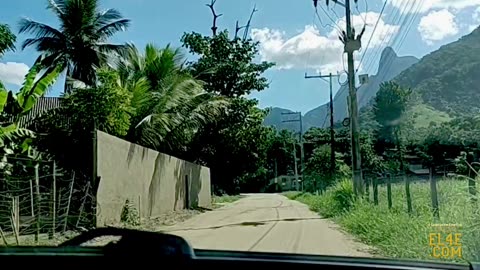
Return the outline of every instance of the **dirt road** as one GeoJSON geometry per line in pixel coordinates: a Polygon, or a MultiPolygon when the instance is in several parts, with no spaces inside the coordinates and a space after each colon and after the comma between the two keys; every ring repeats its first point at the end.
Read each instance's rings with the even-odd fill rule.
{"type": "Polygon", "coordinates": [[[335,224],[328,220],[323,219],[299,202],[290,200],[283,196],[274,194],[248,194],[246,197],[219,209],[201,214],[165,230],[166,232],[178,235],[183,237],[192,244],[194,248],[270,252],[281,252],[311,254],[347,256],[372,256],[368,254],[368,247],[352,240],[349,236],[341,232],[335,224]]]}

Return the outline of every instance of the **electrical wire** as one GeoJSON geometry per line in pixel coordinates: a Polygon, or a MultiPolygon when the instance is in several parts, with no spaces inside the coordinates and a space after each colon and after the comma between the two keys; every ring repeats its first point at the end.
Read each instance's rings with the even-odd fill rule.
{"type": "MultiPolygon", "coordinates": [[[[335,26],[331,25],[329,25],[333,28],[337,29],[338,32],[339,30],[341,34],[342,29],[338,26],[337,22],[333,19],[323,7],[324,6],[320,5],[321,10],[324,12],[327,17],[331,20],[334,25],[335,26]]],[[[318,9],[316,9],[316,13],[318,18],[320,18],[320,15],[318,13],[318,9]]]]}
{"type": "Polygon", "coordinates": [[[360,11],[359,8],[358,2],[355,2],[356,11],[357,11],[359,16],[362,20],[365,26],[366,24],[367,26],[368,6],[367,0],[365,0],[365,7],[366,5],[365,12],[365,18],[362,16],[360,11]]]}
{"type": "MultiPolygon", "coordinates": [[[[370,71],[373,66],[377,63],[377,59],[383,51],[386,46],[387,48],[387,45],[392,46],[392,43],[390,43],[394,37],[393,31],[390,35],[387,31],[385,39],[384,37],[381,42],[377,48],[371,55],[373,56],[367,61],[365,66],[365,70],[371,73],[370,71]]],[[[407,11],[408,4],[404,5],[401,5],[404,7],[403,10],[391,7],[394,9],[392,23],[394,25],[398,25],[402,19],[402,15],[407,14],[406,9],[407,11]]],[[[407,0],[407,3],[411,1],[407,0]]]]}
{"type": "MultiPolygon", "coordinates": [[[[398,43],[398,47],[394,49],[398,52],[402,46],[413,24],[413,23],[417,18],[420,13],[420,8],[422,7],[424,0],[416,1],[416,2],[421,4],[417,5],[415,10],[410,18],[410,20],[407,24],[406,23],[407,27],[401,38],[400,36],[400,42],[398,43]]],[[[387,74],[389,72],[392,66],[392,63],[390,63],[386,70],[387,74]]],[[[393,62],[393,58],[392,61],[390,62],[393,62]]]]}
{"type": "MultiPolygon", "coordinates": [[[[387,33],[385,33],[385,38],[383,38],[381,42],[374,51],[375,52],[371,53],[372,56],[368,61],[365,66],[365,70],[369,72],[370,72],[371,68],[377,63],[377,58],[383,51],[385,47],[389,45],[391,40],[393,37],[393,31],[390,35],[387,30],[387,33]]],[[[392,24],[397,25],[401,19],[403,13],[404,12],[399,9],[392,7],[394,10],[392,18],[392,24]]],[[[402,5],[402,6],[406,7],[406,5],[402,5]]]]}
{"type": "MultiPolygon", "coordinates": [[[[386,0],[385,1],[382,8],[378,18],[376,22],[373,30],[366,47],[364,51],[363,52],[361,59],[358,66],[356,70],[357,73],[363,61],[370,44],[377,28],[380,20],[382,16],[385,9],[386,5],[388,1],[386,0]]],[[[357,11],[358,9],[358,3],[357,5],[357,11]]],[[[365,25],[366,23],[364,19],[365,25]]]]}

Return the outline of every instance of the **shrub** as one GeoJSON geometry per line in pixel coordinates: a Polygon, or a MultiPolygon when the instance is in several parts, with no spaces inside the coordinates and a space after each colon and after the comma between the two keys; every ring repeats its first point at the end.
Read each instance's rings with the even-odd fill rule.
{"type": "Polygon", "coordinates": [[[135,206],[127,199],[122,210],[121,217],[121,222],[127,225],[133,226],[137,226],[140,225],[140,219],[139,214],[135,206]]]}
{"type": "Polygon", "coordinates": [[[303,194],[302,192],[296,191],[286,191],[288,192],[283,192],[282,195],[283,195],[289,199],[294,200],[303,194]]]}

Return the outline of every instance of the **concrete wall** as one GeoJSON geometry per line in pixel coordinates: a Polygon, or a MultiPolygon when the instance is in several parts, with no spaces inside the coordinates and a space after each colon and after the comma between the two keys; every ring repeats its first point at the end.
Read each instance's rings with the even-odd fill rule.
{"type": "Polygon", "coordinates": [[[188,162],[120,139],[102,132],[97,131],[97,173],[100,179],[97,195],[97,226],[119,223],[122,210],[127,200],[137,208],[142,218],[158,216],[163,213],[183,209],[187,207],[209,207],[211,202],[210,169],[205,167],[188,162]]]}

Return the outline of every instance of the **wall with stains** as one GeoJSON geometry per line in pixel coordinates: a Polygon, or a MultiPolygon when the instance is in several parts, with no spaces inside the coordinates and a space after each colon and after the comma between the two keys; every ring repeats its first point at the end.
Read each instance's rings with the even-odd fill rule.
{"type": "Polygon", "coordinates": [[[155,217],[163,213],[183,209],[200,207],[207,208],[211,206],[210,168],[198,165],[134,144],[102,132],[97,131],[97,174],[100,180],[97,192],[97,226],[111,225],[119,223],[122,211],[127,201],[136,208],[142,218],[155,217]]]}

